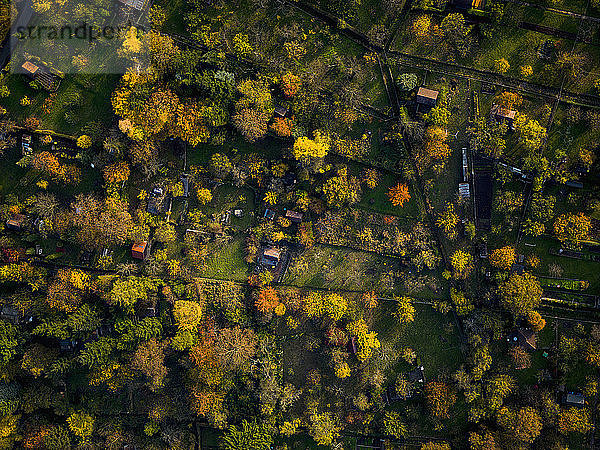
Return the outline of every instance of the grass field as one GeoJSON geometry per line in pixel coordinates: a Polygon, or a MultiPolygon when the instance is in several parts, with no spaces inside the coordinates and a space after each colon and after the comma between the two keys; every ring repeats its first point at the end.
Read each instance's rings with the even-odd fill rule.
{"type": "Polygon", "coordinates": [[[209,246],[209,257],[207,261],[207,267],[199,275],[203,277],[235,281],[245,281],[247,278],[248,264],[244,261],[243,244],[243,238],[238,238],[232,241],[218,242],[212,242],[209,246]]]}
{"type": "Polygon", "coordinates": [[[388,282],[386,275],[391,271],[396,271],[400,269],[398,260],[364,252],[321,245],[316,245],[293,259],[283,281],[286,283],[301,286],[332,289],[365,290],[375,290],[379,292],[392,292],[396,290],[393,282],[388,282]]]}
{"type": "Polygon", "coordinates": [[[50,95],[47,91],[41,89],[37,90],[32,88],[24,77],[20,75],[8,75],[8,86],[11,93],[9,97],[0,100],[0,104],[7,109],[14,120],[20,125],[28,117],[35,117],[41,120],[40,129],[47,129],[66,134],[77,136],[81,134],[84,127],[91,122],[98,122],[102,127],[109,128],[115,122],[110,99],[119,76],[110,74],[96,75],[77,75],[66,74],[56,94],[49,107],[49,113],[43,111],[43,105],[50,95]],[[23,106],[19,103],[25,95],[31,100],[30,106],[23,106]],[[76,108],[77,114],[70,113],[76,108]],[[70,106],[71,102],[75,106],[70,106]]]}
{"type": "Polygon", "coordinates": [[[206,209],[208,214],[221,214],[228,210],[232,211],[230,218],[232,226],[240,230],[244,230],[250,226],[254,222],[255,204],[254,192],[250,189],[246,188],[239,188],[229,184],[223,184],[213,189],[213,200],[207,205],[206,209]],[[233,209],[242,209],[244,215],[240,218],[234,216],[233,209]]]}
{"type": "MultiPolygon", "coordinates": [[[[544,41],[558,42],[561,48],[571,48],[573,41],[568,39],[520,28],[520,23],[525,22],[576,34],[580,20],[553,12],[544,12],[534,8],[509,3],[505,5],[504,21],[494,29],[491,38],[475,37],[480,41],[473,46],[464,58],[458,57],[451,51],[445,52],[438,45],[415,39],[411,33],[398,33],[392,47],[395,50],[439,60],[453,60],[460,64],[486,70],[493,70],[495,60],[503,58],[511,64],[506,76],[521,78],[520,67],[526,65],[532,66],[533,74],[527,81],[559,87],[563,78],[556,75],[562,70],[553,63],[538,58],[537,50],[544,41]]],[[[598,50],[594,45],[581,44],[576,48],[586,56],[585,69],[597,73],[598,50]]],[[[583,79],[568,80],[565,88],[579,92],[590,92],[593,80],[588,76],[583,79]]],[[[421,13],[413,12],[405,18],[401,28],[408,30],[414,19],[421,13]]],[[[440,16],[433,15],[436,21],[442,20],[440,16]]],[[[597,40],[597,35],[592,30],[593,38],[597,40]]]]}
{"type": "Polygon", "coordinates": [[[387,193],[390,188],[400,182],[399,176],[392,174],[384,174],[379,183],[374,189],[363,188],[363,194],[361,200],[357,206],[362,209],[379,213],[392,215],[409,219],[423,220],[424,210],[421,199],[414,187],[409,184],[409,192],[412,198],[402,206],[394,206],[387,197],[387,193]]]}
{"type": "MultiPolygon", "coordinates": [[[[392,314],[395,306],[393,302],[386,302],[378,308],[373,327],[377,333],[382,344],[393,345],[399,352],[402,348],[409,347],[417,352],[417,364],[424,366],[426,378],[431,378],[442,373],[449,374],[458,369],[463,361],[460,345],[459,333],[451,315],[444,315],[435,310],[431,306],[423,304],[415,304],[415,321],[409,324],[398,325],[392,314]]],[[[392,372],[398,372],[406,369],[406,364],[402,362],[394,368],[392,372]]]]}

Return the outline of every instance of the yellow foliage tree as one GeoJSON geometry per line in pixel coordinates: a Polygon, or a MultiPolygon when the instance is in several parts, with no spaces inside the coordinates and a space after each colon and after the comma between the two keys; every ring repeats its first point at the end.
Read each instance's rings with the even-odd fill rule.
{"type": "Polygon", "coordinates": [[[103,171],[104,178],[106,183],[113,184],[117,184],[128,180],[130,174],[130,170],[129,165],[123,161],[119,161],[105,167],[103,171]]]}
{"type": "Polygon", "coordinates": [[[202,310],[201,305],[195,302],[182,300],[177,300],[174,305],[173,312],[174,317],[179,329],[191,331],[196,329],[197,326],[200,322],[202,314],[202,310]]]}
{"type": "Polygon", "coordinates": [[[496,249],[490,254],[489,259],[490,263],[494,266],[501,269],[506,270],[510,269],[516,260],[516,253],[514,247],[506,246],[501,248],[496,249]]]}
{"type": "Polygon", "coordinates": [[[310,164],[317,160],[323,159],[328,154],[330,147],[330,139],[325,135],[315,131],[314,139],[303,136],[296,139],[293,148],[293,154],[294,158],[306,164],[310,164]]]}

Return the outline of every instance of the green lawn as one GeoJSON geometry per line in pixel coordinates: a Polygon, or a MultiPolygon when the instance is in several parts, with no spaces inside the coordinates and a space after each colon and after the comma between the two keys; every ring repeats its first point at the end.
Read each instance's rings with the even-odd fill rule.
{"type": "Polygon", "coordinates": [[[251,189],[245,188],[239,188],[229,184],[223,184],[213,189],[213,200],[208,204],[206,209],[208,214],[221,214],[228,210],[232,211],[230,218],[232,227],[240,230],[244,230],[250,226],[254,222],[255,204],[254,193],[251,189]],[[234,216],[233,209],[242,209],[244,215],[240,218],[234,216]]]}
{"type": "Polygon", "coordinates": [[[414,189],[412,184],[408,183],[411,199],[402,206],[394,206],[390,201],[387,195],[389,189],[393,186],[400,182],[398,175],[386,173],[381,178],[378,184],[374,189],[370,189],[364,186],[361,200],[357,206],[361,209],[374,212],[402,217],[407,219],[422,220],[424,215],[422,202],[418,192],[414,189]]]}
{"type": "Polygon", "coordinates": [[[283,281],[286,283],[301,286],[332,289],[365,290],[375,290],[379,292],[392,292],[396,290],[394,284],[388,282],[387,274],[391,271],[396,271],[400,269],[398,260],[370,253],[321,245],[315,246],[294,257],[283,281]]]}
{"type": "Polygon", "coordinates": [[[248,264],[244,261],[243,238],[238,238],[232,241],[226,241],[222,243],[216,242],[212,242],[209,246],[209,256],[207,262],[207,268],[197,275],[203,276],[202,277],[236,281],[245,281],[247,278],[248,264]]]}
{"type": "Polygon", "coordinates": [[[41,120],[40,129],[77,136],[83,133],[83,128],[91,122],[97,122],[104,127],[110,127],[115,121],[110,99],[119,77],[111,74],[97,75],[78,75],[66,74],[49,107],[49,114],[43,110],[44,102],[51,96],[47,91],[40,89],[33,89],[23,75],[8,75],[8,86],[11,93],[9,97],[0,100],[0,105],[6,108],[11,118],[21,125],[26,118],[35,117],[41,120]],[[31,100],[30,106],[23,106],[19,103],[25,95],[31,100]]]}
{"type": "MultiPolygon", "coordinates": [[[[391,302],[385,302],[377,311],[373,327],[383,345],[393,345],[399,352],[402,348],[409,347],[417,352],[417,363],[424,366],[426,378],[430,379],[442,373],[450,374],[458,369],[464,361],[460,348],[460,339],[456,325],[450,314],[444,315],[435,310],[431,306],[422,304],[415,304],[415,321],[409,324],[398,325],[396,320],[392,315],[395,305],[391,302]]],[[[406,370],[406,364],[402,361],[394,370],[406,370]]]]}

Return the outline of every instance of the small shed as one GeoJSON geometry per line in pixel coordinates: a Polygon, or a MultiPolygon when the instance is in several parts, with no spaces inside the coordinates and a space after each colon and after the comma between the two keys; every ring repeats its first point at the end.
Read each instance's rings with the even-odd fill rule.
{"type": "Polygon", "coordinates": [[[565,185],[572,188],[581,189],[584,187],[584,184],[582,183],[583,182],[570,180],[565,182],[565,185]]]}
{"type": "Polygon", "coordinates": [[[40,69],[39,67],[30,61],[25,61],[27,62],[23,63],[21,67],[26,75],[33,79],[40,69]]]}
{"type": "Polygon", "coordinates": [[[521,327],[515,330],[508,335],[507,341],[512,344],[519,346],[528,351],[532,351],[536,350],[537,346],[536,341],[536,335],[534,331],[528,328],[521,327]]]}
{"type": "Polygon", "coordinates": [[[66,353],[73,352],[75,349],[78,343],[76,340],[60,340],[59,344],[61,353],[66,353]]]}
{"type": "Polygon", "coordinates": [[[181,180],[183,188],[183,197],[189,197],[189,176],[186,174],[181,177],[181,180]]]}
{"type": "Polygon", "coordinates": [[[7,220],[6,224],[6,228],[12,230],[16,231],[20,231],[24,228],[24,224],[26,217],[25,215],[21,214],[14,214],[11,218],[7,220]]]}
{"type": "Polygon", "coordinates": [[[289,111],[286,107],[282,106],[276,106],[274,109],[274,115],[282,118],[286,117],[288,115],[289,111]]]}
{"type": "Polygon", "coordinates": [[[278,263],[281,256],[281,250],[277,248],[273,247],[268,247],[263,251],[262,262],[263,263],[270,266],[276,266],[278,263]]]}
{"type": "Polygon", "coordinates": [[[142,260],[146,259],[149,254],[150,250],[150,245],[148,241],[143,241],[141,242],[135,243],[132,247],[131,253],[133,258],[142,260]]]}
{"type": "Polygon", "coordinates": [[[569,406],[581,407],[585,406],[585,398],[583,394],[578,392],[568,392],[563,395],[562,400],[562,404],[569,406]]]}
{"type": "Polygon", "coordinates": [[[32,136],[27,134],[23,134],[21,138],[21,142],[22,154],[24,156],[31,154],[33,150],[31,146],[32,138],[32,136]]]}
{"type": "Polygon", "coordinates": [[[497,105],[493,105],[492,110],[494,118],[498,121],[506,121],[510,125],[512,125],[514,121],[516,115],[516,111],[497,105]]]}
{"type": "Polygon", "coordinates": [[[428,106],[434,106],[436,105],[439,92],[437,91],[422,87],[421,86],[418,90],[416,98],[417,103],[428,106]]]}
{"type": "Polygon", "coordinates": [[[22,323],[26,322],[30,322],[34,319],[31,315],[15,307],[6,305],[1,307],[0,318],[11,323],[16,325],[22,323]]]}
{"type": "Polygon", "coordinates": [[[303,214],[303,213],[291,210],[287,210],[285,216],[286,218],[295,223],[298,223],[302,222],[303,214]]]}

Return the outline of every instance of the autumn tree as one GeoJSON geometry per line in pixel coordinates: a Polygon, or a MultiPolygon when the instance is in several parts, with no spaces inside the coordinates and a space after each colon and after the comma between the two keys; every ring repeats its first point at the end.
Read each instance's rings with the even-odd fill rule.
{"type": "Polygon", "coordinates": [[[196,192],[198,200],[198,201],[201,205],[205,205],[211,202],[213,197],[212,194],[211,190],[206,188],[198,188],[196,192]]]}
{"type": "Polygon", "coordinates": [[[505,108],[510,109],[514,109],[520,107],[522,104],[523,100],[522,96],[518,93],[508,91],[504,91],[495,97],[494,102],[498,105],[505,108]]]}
{"type": "Polygon", "coordinates": [[[558,216],[555,221],[553,226],[555,234],[560,241],[566,244],[572,245],[575,247],[580,247],[582,242],[588,239],[588,234],[591,227],[591,219],[581,212],[577,214],[569,213],[558,216]]]}
{"type": "Polygon", "coordinates": [[[336,418],[333,414],[327,412],[323,413],[312,413],[309,418],[309,433],[317,443],[317,444],[325,446],[330,446],[334,439],[338,436],[341,429],[336,418]]]}
{"type": "Polygon", "coordinates": [[[420,173],[423,172],[431,166],[432,162],[444,163],[452,151],[446,142],[448,134],[446,130],[439,126],[433,125],[428,127],[425,133],[423,144],[418,146],[415,153],[415,162],[420,173]]]}
{"type": "Polygon", "coordinates": [[[83,441],[86,441],[91,435],[93,431],[95,422],[95,418],[84,412],[75,412],[67,418],[67,422],[70,430],[83,441]]]}
{"type": "Polygon", "coordinates": [[[403,73],[398,77],[397,82],[399,88],[403,91],[411,91],[416,88],[419,82],[417,75],[413,73],[403,73]]]}
{"type": "Polygon", "coordinates": [[[545,326],[546,325],[546,321],[542,318],[539,312],[532,310],[528,312],[527,317],[527,321],[529,325],[534,331],[538,332],[542,330],[545,326]]]}
{"type": "Polygon", "coordinates": [[[324,318],[328,319],[334,322],[336,322],[342,318],[348,309],[348,303],[345,297],[340,295],[336,293],[331,293],[323,298],[323,307],[322,311],[324,318]]]}
{"type": "Polygon", "coordinates": [[[93,248],[102,247],[108,245],[120,245],[126,242],[129,238],[133,228],[133,220],[131,215],[128,210],[128,205],[119,199],[111,197],[107,198],[102,202],[94,196],[90,195],[79,194],[72,205],[74,213],[72,216],[73,222],[77,230],[77,239],[85,248],[93,248]]]}
{"type": "Polygon", "coordinates": [[[430,32],[431,24],[431,18],[426,15],[421,15],[415,19],[411,25],[411,32],[418,38],[424,38],[428,36],[430,32]]]}
{"type": "Polygon", "coordinates": [[[531,357],[529,353],[524,349],[520,346],[515,346],[509,350],[508,354],[512,361],[514,365],[515,369],[519,370],[524,369],[531,367],[531,357]]]}
{"type": "Polygon", "coordinates": [[[371,168],[367,168],[362,174],[362,181],[366,184],[369,189],[374,189],[378,184],[381,177],[379,173],[376,169],[371,168]]]}
{"type": "Polygon", "coordinates": [[[470,450],[500,450],[500,447],[496,443],[493,435],[489,430],[485,430],[480,432],[469,432],[469,440],[470,450]]]}
{"type": "Polygon", "coordinates": [[[233,169],[233,166],[230,161],[228,157],[223,154],[217,153],[211,156],[209,163],[209,169],[212,175],[216,177],[221,179],[226,178],[230,174],[233,169]]]}
{"type": "Polygon", "coordinates": [[[447,15],[441,22],[440,26],[445,38],[453,49],[463,58],[468,52],[470,45],[470,38],[468,35],[472,27],[466,25],[465,17],[459,13],[453,13],[447,15]]]}
{"type": "Polygon", "coordinates": [[[225,328],[219,331],[215,340],[215,352],[223,367],[235,371],[249,369],[249,363],[254,356],[257,350],[258,338],[252,329],[237,326],[233,328],[225,328]]]}
{"type": "Polygon", "coordinates": [[[362,294],[360,299],[365,308],[369,309],[373,309],[377,307],[378,303],[377,296],[375,292],[376,291],[367,291],[362,294]]]}
{"type": "Polygon", "coordinates": [[[508,61],[504,58],[501,58],[494,61],[494,70],[500,74],[504,74],[510,69],[510,65],[508,61]]]}
{"type": "Polygon", "coordinates": [[[396,303],[396,311],[394,312],[394,316],[400,324],[404,324],[409,323],[414,321],[415,312],[415,308],[412,304],[412,299],[408,297],[404,296],[405,297],[395,297],[396,303]]]}
{"type": "Polygon", "coordinates": [[[171,73],[177,68],[182,59],[182,51],[174,41],[172,37],[154,30],[146,30],[143,34],[140,40],[140,51],[141,57],[151,65],[159,74],[163,75],[171,73]]]}
{"type": "Polygon", "coordinates": [[[516,260],[516,253],[513,247],[509,246],[506,246],[501,248],[495,249],[489,256],[489,260],[492,265],[500,269],[505,270],[510,269],[516,260]]]}
{"type": "Polygon", "coordinates": [[[173,315],[178,327],[181,330],[194,331],[200,322],[202,315],[202,308],[199,303],[185,300],[179,300],[174,302],[173,315]]]}
{"type": "Polygon", "coordinates": [[[502,306],[510,312],[516,317],[527,315],[531,311],[538,307],[541,302],[541,297],[543,292],[539,282],[535,276],[526,272],[521,275],[517,273],[512,274],[509,279],[500,285],[498,289],[502,306]]]}
{"type": "Polygon", "coordinates": [[[524,65],[520,67],[519,71],[521,76],[525,78],[527,78],[533,75],[533,69],[531,65],[524,65]]]}
{"type": "Polygon", "coordinates": [[[271,130],[279,137],[290,137],[292,134],[293,126],[293,122],[291,119],[287,118],[276,117],[270,126],[271,130]]]}
{"type": "Polygon", "coordinates": [[[408,435],[408,428],[404,421],[399,413],[395,412],[389,412],[389,411],[384,414],[383,421],[383,430],[386,435],[391,436],[397,439],[401,439],[408,435]]]}
{"type": "Polygon", "coordinates": [[[371,357],[373,349],[380,348],[381,344],[377,337],[377,333],[369,331],[368,327],[364,319],[360,319],[350,322],[346,327],[346,329],[350,335],[355,337],[356,341],[357,349],[356,355],[359,361],[365,361],[371,357]]]}
{"type": "Polygon", "coordinates": [[[429,441],[431,442],[424,443],[421,445],[420,450],[451,450],[451,449],[450,445],[444,442],[437,442],[429,441]]]}
{"type": "Polygon", "coordinates": [[[290,72],[288,72],[282,76],[281,81],[281,85],[284,95],[289,98],[295,97],[299,90],[302,84],[301,78],[295,75],[290,72]]]}
{"type": "Polygon", "coordinates": [[[508,124],[504,121],[488,121],[483,117],[479,117],[474,120],[473,125],[466,130],[469,136],[469,143],[472,149],[494,158],[499,158],[503,153],[506,148],[506,141],[504,138],[508,130],[508,124]]]}
{"type": "Polygon", "coordinates": [[[439,214],[436,222],[437,226],[441,228],[445,233],[449,239],[454,239],[457,233],[456,230],[456,225],[458,224],[459,220],[458,216],[455,212],[454,206],[452,203],[448,203],[444,211],[439,214]]]}
{"type": "Polygon", "coordinates": [[[525,115],[517,114],[513,122],[515,128],[518,133],[520,143],[524,145],[528,150],[533,151],[539,149],[546,137],[546,129],[539,124],[537,120],[528,119],[525,115]]]}
{"type": "Polygon", "coordinates": [[[271,449],[273,444],[273,437],[267,426],[256,421],[250,422],[244,419],[239,426],[235,425],[229,426],[221,441],[221,448],[228,450],[244,450],[248,449],[265,450],[271,449]]]}
{"type": "Polygon", "coordinates": [[[89,135],[81,135],[77,140],[76,142],[78,147],[85,149],[90,148],[92,144],[92,141],[89,135]]]}
{"type": "Polygon", "coordinates": [[[121,183],[128,180],[130,173],[129,165],[123,161],[119,161],[117,162],[106,166],[103,170],[104,179],[107,184],[116,184],[121,183]]]}
{"type": "Polygon", "coordinates": [[[398,206],[402,207],[404,203],[408,201],[411,197],[409,193],[408,187],[404,184],[397,183],[399,184],[391,187],[388,192],[387,195],[389,199],[394,206],[398,206]]]}
{"type": "Polygon", "coordinates": [[[464,316],[470,313],[474,308],[473,303],[466,297],[464,293],[453,288],[451,288],[450,292],[450,296],[453,304],[456,310],[456,313],[460,316],[464,316]]]}
{"type": "Polygon", "coordinates": [[[47,372],[51,365],[58,357],[58,351],[54,349],[46,347],[40,344],[34,344],[24,353],[21,363],[21,368],[31,373],[35,378],[47,372]]]}
{"type": "Polygon", "coordinates": [[[499,425],[508,432],[512,434],[516,438],[522,442],[531,443],[540,435],[543,425],[542,421],[538,413],[534,408],[528,407],[523,407],[517,410],[504,407],[498,412],[497,419],[499,425]]]}
{"type": "Polygon", "coordinates": [[[581,408],[570,407],[566,408],[561,408],[558,417],[558,429],[562,434],[566,434],[574,432],[584,434],[588,434],[594,427],[591,417],[590,412],[588,408],[581,408]]]}
{"type": "Polygon", "coordinates": [[[450,263],[453,269],[453,273],[455,278],[460,279],[465,279],[469,275],[473,268],[473,258],[471,254],[466,252],[462,250],[457,250],[450,256],[450,263]]]}
{"type": "Polygon", "coordinates": [[[426,384],[424,389],[427,406],[433,416],[437,419],[445,419],[449,417],[450,408],[455,404],[457,399],[455,394],[450,387],[450,386],[442,382],[433,381],[426,384]]]}
{"type": "Polygon", "coordinates": [[[150,340],[139,344],[132,358],[131,367],[142,372],[148,379],[148,384],[151,390],[155,391],[163,387],[168,370],[164,362],[165,356],[164,351],[168,345],[166,342],[160,342],[155,339],[150,340]]]}
{"type": "Polygon", "coordinates": [[[318,165],[328,153],[330,149],[330,140],[328,136],[320,132],[316,131],[314,134],[314,139],[303,136],[296,139],[293,146],[292,153],[295,159],[301,162],[308,167],[314,167],[318,165]]]}
{"type": "Polygon", "coordinates": [[[345,205],[357,203],[360,199],[361,193],[360,181],[355,177],[348,177],[346,168],[339,171],[338,172],[337,176],[333,176],[326,181],[322,189],[328,204],[332,207],[339,208],[345,205]]]}
{"type": "Polygon", "coordinates": [[[208,142],[210,135],[207,125],[210,124],[215,126],[220,124],[209,114],[217,109],[213,107],[209,109],[191,101],[186,101],[180,103],[177,107],[174,114],[175,117],[171,129],[170,134],[175,137],[179,138],[193,146],[208,142]]]}
{"type": "Polygon", "coordinates": [[[273,287],[267,287],[260,290],[256,299],[255,305],[258,311],[264,314],[269,314],[280,304],[279,299],[277,293],[273,287]]]}
{"type": "Polygon", "coordinates": [[[264,111],[256,109],[242,109],[232,117],[233,124],[242,135],[250,142],[254,142],[262,137],[266,134],[268,129],[269,115],[264,111]]]}

